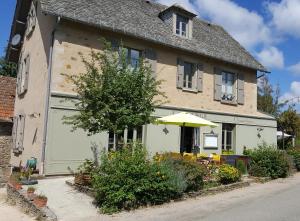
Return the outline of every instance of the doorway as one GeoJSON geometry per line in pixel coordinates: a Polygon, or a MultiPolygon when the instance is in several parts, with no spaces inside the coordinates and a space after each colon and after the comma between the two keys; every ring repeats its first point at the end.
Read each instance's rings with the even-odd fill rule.
{"type": "Polygon", "coordinates": [[[180,147],[180,151],[181,153],[185,152],[188,153],[192,153],[194,145],[194,128],[192,127],[181,127],[181,132],[180,147]]]}

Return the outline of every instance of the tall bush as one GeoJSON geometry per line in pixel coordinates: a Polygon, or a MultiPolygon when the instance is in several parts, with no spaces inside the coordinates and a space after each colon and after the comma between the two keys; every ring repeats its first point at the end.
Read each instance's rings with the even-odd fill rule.
{"type": "Polygon", "coordinates": [[[96,201],[103,213],[112,213],[124,209],[128,209],[135,208],[141,205],[154,204],[160,204],[181,196],[186,188],[186,183],[182,171],[175,169],[172,165],[167,162],[162,162],[158,163],[149,161],[145,149],[139,145],[133,145],[133,148],[125,148],[116,152],[112,155],[102,154],[101,164],[97,170],[93,173],[92,185],[96,193],[96,201]]]}
{"type": "Polygon", "coordinates": [[[298,171],[300,171],[300,149],[292,148],[294,149],[290,149],[286,152],[293,157],[295,165],[298,171]]]}
{"type": "Polygon", "coordinates": [[[264,144],[264,145],[260,146],[256,149],[247,151],[247,154],[251,157],[249,174],[254,176],[263,177],[271,177],[272,179],[281,178],[287,177],[289,172],[289,165],[288,160],[284,151],[277,150],[275,147],[264,144]]]}

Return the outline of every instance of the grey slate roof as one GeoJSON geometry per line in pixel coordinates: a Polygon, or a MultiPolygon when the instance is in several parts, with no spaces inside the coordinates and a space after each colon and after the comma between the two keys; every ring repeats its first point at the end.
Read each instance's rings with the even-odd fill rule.
{"type": "Polygon", "coordinates": [[[101,28],[110,30],[154,42],[171,47],[176,48],[195,53],[214,58],[227,62],[243,66],[262,71],[268,70],[262,65],[251,55],[235,40],[220,26],[195,18],[193,21],[193,39],[187,39],[179,37],[173,34],[172,30],[158,17],[159,13],[168,7],[151,1],[139,0],[40,0],[42,11],[45,13],[54,15],[66,19],[101,28]]]}

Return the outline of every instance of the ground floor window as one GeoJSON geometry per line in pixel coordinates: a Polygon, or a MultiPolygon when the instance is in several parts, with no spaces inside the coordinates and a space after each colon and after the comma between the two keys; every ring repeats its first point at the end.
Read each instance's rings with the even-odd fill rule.
{"type": "Polygon", "coordinates": [[[139,126],[139,127],[133,129],[131,128],[125,129],[122,133],[116,134],[113,132],[109,132],[108,143],[108,150],[117,150],[121,148],[124,144],[129,143],[136,141],[142,143],[143,141],[143,126],[139,126]]]}
{"type": "Polygon", "coordinates": [[[235,125],[231,124],[222,124],[222,150],[233,150],[234,135],[234,131],[235,125]]]}

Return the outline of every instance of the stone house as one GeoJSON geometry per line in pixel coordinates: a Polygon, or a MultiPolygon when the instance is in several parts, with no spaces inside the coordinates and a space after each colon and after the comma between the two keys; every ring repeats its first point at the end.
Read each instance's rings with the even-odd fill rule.
{"type": "Polygon", "coordinates": [[[15,107],[16,126],[14,151],[16,155],[12,157],[12,163],[17,164],[21,158],[23,162],[32,157],[36,157],[41,174],[51,175],[68,173],[68,167],[75,169],[83,159],[91,157],[90,142],[96,142],[100,147],[115,148],[114,134],[107,132],[88,137],[84,131],[78,130],[71,132],[71,127],[63,123],[62,118],[77,113],[70,99],[77,99],[72,86],[61,73],[68,74],[77,74],[85,71],[80,55],[87,56],[91,49],[98,51],[104,47],[98,39],[102,37],[110,40],[114,47],[118,47],[121,41],[126,48],[129,64],[134,66],[140,56],[144,56],[151,66],[156,78],[163,81],[162,88],[168,98],[167,103],[157,108],[153,115],[159,117],[183,111],[191,113],[214,122],[220,126],[213,129],[204,127],[198,128],[181,128],[177,126],[147,125],[132,129],[125,130],[121,137],[123,142],[141,139],[151,154],[167,151],[182,151],[191,152],[195,145],[201,153],[221,153],[226,149],[241,155],[244,148],[252,148],[263,142],[276,145],[276,122],[273,117],[257,111],[257,82],[258,72],[267,72],[266,68],[261,64],[220,26],[200,19],[194,14],[177,5],[169,7],[151,1],[141,0],[93,0],[89,1],[73,0],[42,0],[29,2],[18,0],[12,27],[11,39],[17,34],[22,35],[22,42],[16,47],[9,46],[7,58],[19,62],[17,95],[15,107]]]}
{"type": "Polygon", "coordinates": [[[15,93],[16,83],[16,79],[11,77],[0,76],[0,157],[0,184],[6,182],[8,177],[10,174],[10,159],[12,144],[12,137],[13,117],[15,93]]]}

